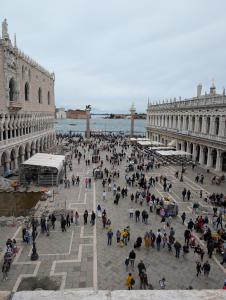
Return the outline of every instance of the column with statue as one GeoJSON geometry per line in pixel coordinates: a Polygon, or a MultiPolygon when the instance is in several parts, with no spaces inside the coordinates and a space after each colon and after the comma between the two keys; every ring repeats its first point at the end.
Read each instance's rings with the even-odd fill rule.
{"type": "Polygon", "coordinates": [[[130,109],[131,119],[130,135],[131,139],[134,135],[134,119],[136,111],[135,106],[134,108],[134,104],[133,103],[130,109]]]}
{"type": "Polygon", "coordinates": [[[91,110],[91,106],[90,105],[86,105],[86,110],[85,108],[86,112],[86,130],[85,135],[87,139],[89,139],[91,135],[90,132],[90,116],[91,118],[90,114],[91,110]]]}

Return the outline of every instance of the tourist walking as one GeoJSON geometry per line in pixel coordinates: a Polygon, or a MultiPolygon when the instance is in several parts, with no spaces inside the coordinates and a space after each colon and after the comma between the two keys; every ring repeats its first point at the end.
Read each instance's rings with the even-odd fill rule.
{"type": "Polygon", "coordinates": [[[128,289],[128,290],[132,290],[133,288],[134,283],[135,285],[135,281],[131,273],[129,273],[126,281],[126,285],[128,289]]]}
{"type": "Polygon", "coordinates": [[[176,253],[175,257],[178,258],[179,258],[180,255],[181,245],[177,240],[174,244],[174,246],[176,253]]]}
{"type": "Polygon", "coordinates": [[[109,231],[107,233],[108,242],[107,243],[108,245],[112,245],[112,242],[113,232],[110,228],[109,231]]]}
{"type": "Polygon", "coordinates": [[[203,265],[202,267],[204,274],[205,277],[208,278],[210,271],[211,267],[208,261],[206,261],[203,265]]]}
{"type": "Polygon", "coordinates": [[[135,258],[136,260],[136,254],[134,250],[131,250],[131,252],[129,254],[130,263],[132,268],[134,268],[135,258]]]}
{"type": "Polygon", "coordinates": [[[197,261],[196,264],[196,275],[198,278],[199,274],[201,274],[202,270],[202,266],[200,262],[197,261]]]}

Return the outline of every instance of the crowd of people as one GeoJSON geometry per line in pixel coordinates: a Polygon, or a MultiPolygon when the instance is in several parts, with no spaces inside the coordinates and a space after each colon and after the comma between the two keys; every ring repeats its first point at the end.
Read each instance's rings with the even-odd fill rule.
{"type": "MultiPolygon", "coordinates": [[[[58,216],[53,213],[42,216],[39,224],[41,233],[49,236],[58,218],[62,232],[66,232],[72,225],[94,226],[97,222],[101,224],[106,235],[106,244],[111,248],[115,243],[120,248],[127,247],[129,253],[124,262],[127,275],[125,282],[126,287],[130,290],[136,286],[136,274],[135,270],[136,252],[143,248],[148,251],[155,250],[160,253],[164,251],[175,255],[175,261],[181,258],[186,259],[189,252],[194,252],[196,258],[194,272],[198,278],[202,273],[207,279],[211,270],[211,259],[214,252],[220,254],[222,266],[226,263],[226,252],[224,245],[226,238],[226,233],[223,219],[224,209],[217,207],[224,198],[223,194],[204,195],[200,189],[200,199],[193,203],[192,218],[183,211],[178,211],[178,206],[170,195],[174,184],[164,175],[153,176],[151,172],[156,168],[161,170],[159,163],[154,158],[143,152],[138,148],[129,144],[126,139],[110,136],[98,136],[90,144],[80,137],[76,142],[69,139],[68,141],[71,146],[72,152],[67,164],[68,174],[63,183],[65,188],[70,188],[81,185],[81,179],[73,173],[72,163],[73,159],[80,165],[82,161],[88,168],[94,160],[90,158],[95,151],[95,166],[93,170],[93,178],[87,176],[82,183],[89,190],[92,186],[92,180],[99,180],[95,173],[97,169],[101,172],[101,196],[95,212],[85,209],[82,216],[75,210],[66,211],[58,216]],[[119,211],[121,201],[128,201],[128,220],[123,228],[118,228],[116,224],[112,224],[111,213],[105,208],[110,200],[119,211]],[[197,215],[198,209],[193,205],[201,201],[214,203],[212,219],[207,215],[201,214],[197,215]],[[177,215],[181,218],[184,228],[184,237],[174,228],[174,219],[177,215]],[[134,238],[134,234],[131,230],[130,223],[143,223],[144,230],[134,238]],[[160,187],[165,196],[155,190],[160,187]],[[156,218],[160,218],[158,222],[156,231],[156,218]],[[197,235],[205,244],[199,242],[197,235]],[[121,166],[126,166],[123,173],[121,166]],[[165,205],[171,201],[171,205],[165,205]]],[[[143,259],[137,265],[137,271],[140,289],[148,289],[153,287],[148,276],[148,272],[143,259]]],[[[30,245],[34,239],[32,235],[33,231],[26,225],[23,230],[23,241],[30,245]]],[[[191,201],[192,191],[185,186],[181,193],[181,201],[191,201]]],[[[159,287],[163,290],[166,286],[166,279],[164,275],[159,281],[159,287]]],[[[203,174],[195,176],[196,183],[205,183],[203,174]]],[[[177,171],[175,175],[176,179],[182,181],[184,173],[177,171]]]]}

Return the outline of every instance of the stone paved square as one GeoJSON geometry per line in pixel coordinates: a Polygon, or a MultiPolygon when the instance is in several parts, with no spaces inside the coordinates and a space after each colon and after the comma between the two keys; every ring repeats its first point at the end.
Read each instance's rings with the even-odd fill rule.
{"type": "MultiPolygon", "coordinates": [[[[141,222],[136,223],[134,219],[129,218],[129,208],[149,210],[146,204],[131,203],[130,194],[135,193],[138,187],[128,187],[128,196],[120,200],[118,206],[114,204],[113,192],[107,189],[106,200],[102,200],[102,180],[92,181],[92,189],[85,188],[85,176],[92,173],[92,169],[96,165],[86,166],[83,159],[79,165],[75,159],[73,165],[73,171],[68,173],[82,176],[80,187],[76,186],[66,189],[62,185],[57,188],[54,202],[49,201],[40,207],[40,211],[60,209],[77,210],[80,216],[78,225],[72,224],[64,234],[61,230],[58,218],[55,229],[50,231],[50,237],[40,233],[37,239],[37,247],[39,255],[39,260],[34,262],[30,260],[32,246],[24,244],[21,239],[21,227],[9,228],[1,227],[0,238],[2,248],[7,237],[15,235],[20,250],[11,268],[8,282],[0,281],[0,290],[17,290],[22,279],[30,276],[39,277],[49,276],[59,278],[61,282],[60,289],[87,288],[94,288],[110,290],[121,289],[127,289],[125,284],[128,272],[126,271],[124,261],[133,247],[135,241],[138,236],[143,237],[146,231],[151,229],[155,232],[162,227],[161,218],[155,213],[149,213],[148,225],[141,222]],[[87,225],[83,225],[83,213],[86,208],[89,212],[89,219],[92,210],[96,211],[97,204],[101,204],[102,210],[106,208],[107,216],[111,221],[114,234],[111,247],[107,245],[107,229],[103,229],[101,218],[97,217],[95,226],[91,226],[89,220],[87,225]],[[121,230],[130,225],[131,236],[127,246],[121,247],[116,243],[116,230],[121,230]]],[[[146,250],[143,244],[139,250],[135,250],[137,255],[134,270],[130,266],[128,271],[133,273],[136,281],[134,289],[139,289],[139,278],[137,268],[140,258],[144,261],[147,271],[148,279],[155,289],[159,289],[159,278],[167,277],[167,289],[186,289],[190,284],[193,288],[200,289],[208,288],[212,289],[219,288],[226,275],[225,268],[219,264],[220,258],[217,254],[210,259],[211,271],[208,281],[202,276],[197,278],[195,274],[195,268],[197,257],[191,249],[186,258],[175,259],[175,252],[171,253],[162,247],[159,252],[155,248],[146,250]]],[[[170,196],[178,203],[180,211],[186,211],[187,218],[196,217],[192,212],[192,203],[198,199],[200,188],[206,193],[218,191],[219,187],[209,185],[211,175],[206,174],[205,180],[202,186],[194,182],[194,175],[201,170],[193,171],[188,167],[182,183],[174,178],[175,167],[162,167],[144,174],[148,177],[164,174],[172,183],[173,187],[171,193],[164,193],[160,182],[150,191],[157,196],[170,196]],[[191,191],[191,200],[186,202],[181,201],[181,192],[185,184],[191,191]]],[[[177,218],[173,218],[172,225],[175,229],[177,238],[183,245],[183,235],[185,226],[181,223],[180,212],[177,218]]],[[[116,185],[125,186],[125,173],[126,159],[115,169],[120,170],[120,178],[115,180],[116,185]]],[[[212,213],[212,206],[200,200],[200,214],[205,213],[210,217],[212,213]]],[[[110,153],[102,150],[101,157],[104,161],[104,167],[111,169],[110,163],[105,161],[105,156],[110,153]]],[[[225,193],[226,187],[221,186],[225,193]]],[[[205,252],[204,260],[208,259],[205,252]]]]}

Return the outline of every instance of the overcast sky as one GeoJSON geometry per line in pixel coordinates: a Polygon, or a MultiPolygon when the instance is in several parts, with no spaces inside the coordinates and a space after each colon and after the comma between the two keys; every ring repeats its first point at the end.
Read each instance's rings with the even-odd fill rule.
{"type": "Polygon", "coordinates": [[[50,71],[54,71],[56,76],[55,87],[55,97],[56,105],[68,108],[84,108],[87,103],[97,110],[117,112],[127,111],[133,102],[139,112],[146,110],[148,96],[153,101],[181,96],[187,98],[196,95],[196,86],[200,81],[203,85],[204,90],[209,91],[209,87],[213,78],[219,93],[226,84],[226,0],[116,0],[44,0],[32,1],[28,0],[0,1],[0,12],[1,20],[6,17],[8,21],[10,37],[16,32],[18,47],[50,71]]]}

